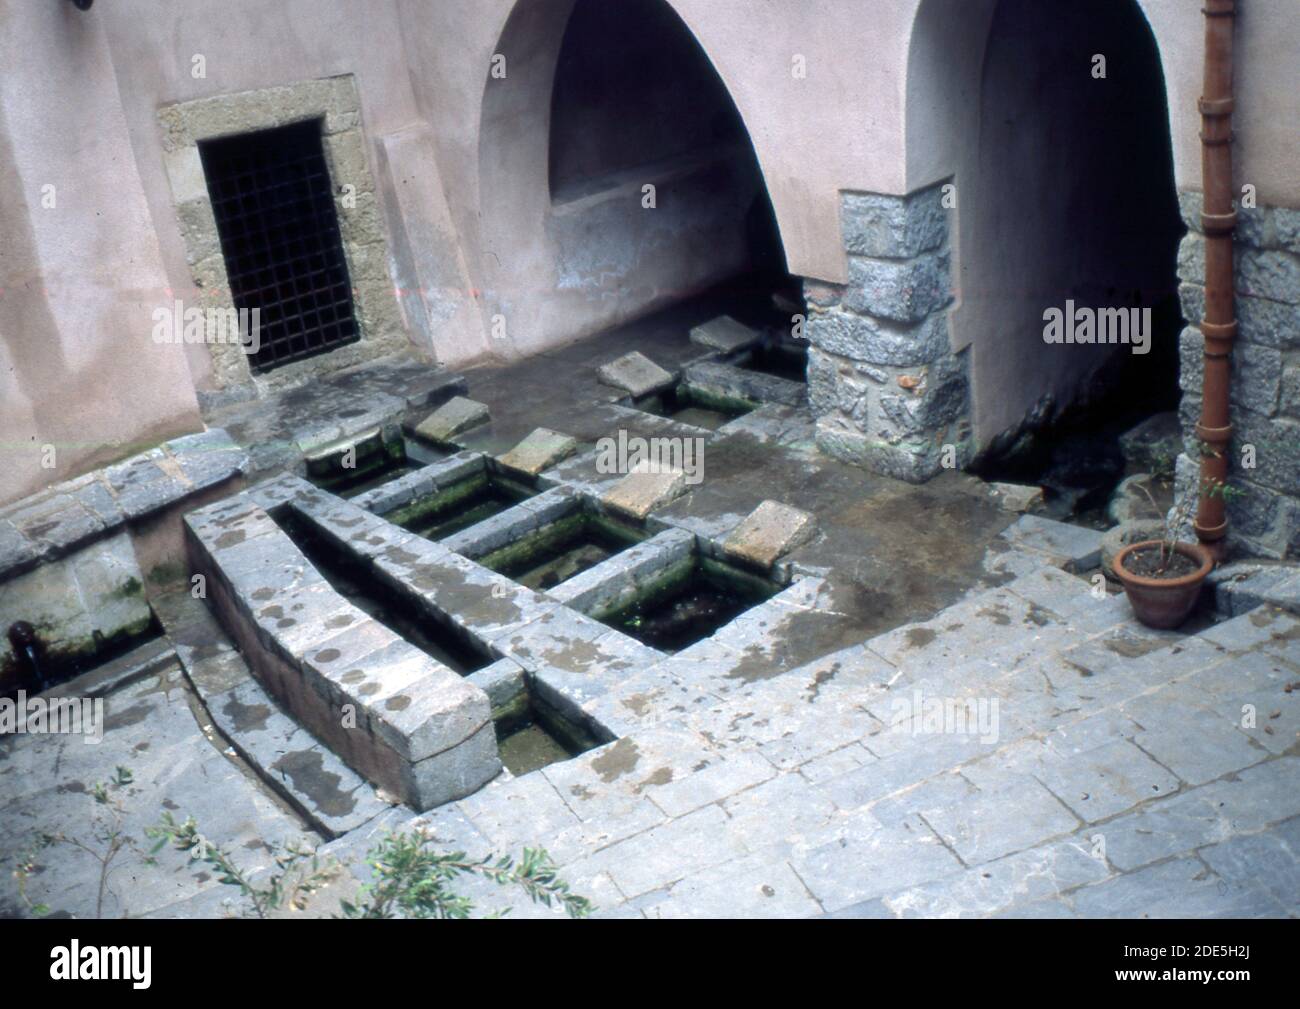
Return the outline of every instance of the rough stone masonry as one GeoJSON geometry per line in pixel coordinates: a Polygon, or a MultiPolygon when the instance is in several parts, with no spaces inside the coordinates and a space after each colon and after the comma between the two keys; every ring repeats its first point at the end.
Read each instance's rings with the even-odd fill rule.
{"type": "MultiPolygon", "coordinates": [[[[1300,210],[1264,207],[1240,208],[1235,244],[1237,338],[1232,353],[1231,405],[1234,436],[1229,463],[1229,484],[1242,492],[1228,501],[1229,544],[1251,554],[1275,558],[1300,557],[1300,210]]],[[[1203,338],[1198,325],[1205,312],[1205,237],[1201,227],[1202,194],[1183,191],[1179,205],[1188,230],[1179,251],[1178,268],[1183,317],[1192,321],[1180,335],[1180,384],[1183,391],[1180,413],[1184,434],[1184,454],[1177,460],[1180,488],[1197,478],[1200,454],[1194,429],[1202,408],[1203,338]]]]}
{"type": "Polygon", "coordinates": [[[844,193],[841,211],[842,230],[848,255],[849,281],[845,286],[805,281],[809,312],[806,329],[809,340],[808,385],[810,405],[817,420],[817,444],[832,456],[893,477],[919,483],[935,475],[944,464],[962,466],[971,456],[966,355],[952,353],[946,312],[953,299],[950,286],[949,211],[943,207],[943,183],[902,197],[870,193],[844,193]]]}

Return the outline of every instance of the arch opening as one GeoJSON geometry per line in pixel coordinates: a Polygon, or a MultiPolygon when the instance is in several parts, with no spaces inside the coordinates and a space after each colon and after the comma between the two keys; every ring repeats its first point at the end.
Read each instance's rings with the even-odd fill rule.
{"type": "Polygon", "coordinates": [[[800,284],[789,276],[773,209],[749,134],[726,87],[694,35],[666,0],[541,0],[517,5],[500,46],[507,54],[528,47],[527,62],[510,63],[509,81],[489,82],[480,155],[485,244],[491,259],[489,285],[510,314],[527,316],[533,331],[520,349],[525,353],[584,336],[684,302],[683,319],[727,312],[754,326],[774,324],[773,292],[798,299],[800,284]]]}
{"type": "Polygon", "coordinates": [[[1178,338],[1182,323],[1178,300],[1177,253],[1183,229],[1176,196],[1166,92],[1159,51],[1147,21],[1134,0],[1090,0],[1065,6],[1020,0],[999,0],[992,19],[982,72],[979,102],[979,135],[963,173],[959,252],[961,305],[953,320],[956,333],[972,343],[972,391],[977,435],[985,450],[976,469],[991,478],[1044,484],[1054,513],[1106,524],[1105,505],[1126,467],[1118,437],[1145,419],[1178,409],[1178,338]]]}

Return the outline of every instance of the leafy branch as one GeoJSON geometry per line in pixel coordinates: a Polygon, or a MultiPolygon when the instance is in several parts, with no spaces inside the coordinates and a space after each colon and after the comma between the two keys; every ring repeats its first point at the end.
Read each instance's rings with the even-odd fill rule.
{"type": "Polygon", "coordinates": [[[96,918],[102,917],[105,900],[108,894],[108,880],[113,863],[123,850],[134,846],[134,840],[124,829],[125,809],[121,801],[121,794],[134,780],[131,769],[118,765],[110,781],[97,783],[91,787],[90,794],[100,809],[92,819],[92,840],[87,840],[60,832],[40,833],[13,873],[20,897],[34,915],[43,917],[51,912],[47,904],[31,901],[28,889],[29,880],[41,870],[39,855],[42,850],[61,845],[82,851],[99,863],[96,903],[96,918]]]}
{"type": "Polygon", "coordinates": [[[468,918],[473,909],[472,902],[449,886],[458,875],[479,875],[501,886],[518,886],[535,903],[562,907],[571,918],[585,918],[593,910],[589,899],[571,893],[569,885],[559,878],[556,867],[544,849],[525,848],[518,863],[510,856],[469,859],[464,852],[440,852],[432,847],[433,839],[425,830],[389,833],[367,856],[367,863],[375,873],[376,882],[362,888],[360,903],[341,902],[344,918],[468,918]]]}
{"type": "Polygon", "coordinates": [[[221,884],[237,887],[251,905],[257,917],[267,918],[280,909],[303,910],[308,898],[336,876],[339,867],[333,862],[322,864],[315,851],[295,843],[282,844],[272,855],[277,871],[271,874],[264,886],[258,886],[246,870],[240,867],[227,850],[210,842],[200,833],[193,817],[179,823],[170,813],[164,813],[159,824],[145,831],[156,842],[150,853],[151,857],[168,845],[211,867],[221,884]]]}

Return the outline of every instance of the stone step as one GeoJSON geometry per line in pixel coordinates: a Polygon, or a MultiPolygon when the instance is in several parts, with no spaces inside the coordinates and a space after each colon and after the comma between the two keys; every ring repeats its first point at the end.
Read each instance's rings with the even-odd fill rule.
{"type": "Polygon", "coordinates": [[[318,831],[331,840],[359,827],[390,808],[372,786],[278,707],[256,681],[250,678],[243,683],[208,699],[208,708],[213,721],[236,751],[318,831]]]}

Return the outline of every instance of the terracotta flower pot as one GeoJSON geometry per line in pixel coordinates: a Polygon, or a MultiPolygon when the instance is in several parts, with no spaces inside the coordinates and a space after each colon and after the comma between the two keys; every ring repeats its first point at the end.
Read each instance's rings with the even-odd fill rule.
{"type": "Polygon", "coordinates": [[[1135,554],[1160,549],[1161,540],[1146,540],[1123,547],[1115,556],[1113,570],[1123,586],[1137,619],[1146,626],[1159,629],[1171,629],[1180,626],[1187,618],[1196,604],[1204,581],[1214,566],[1212,556],[1199,544],[1180,542],[1173,545],[1176,552],[1198,563],[1198,571],[1175,578],[1151,578],[1132,573],[1125,566],[1126,559],[1135,554]]]}

